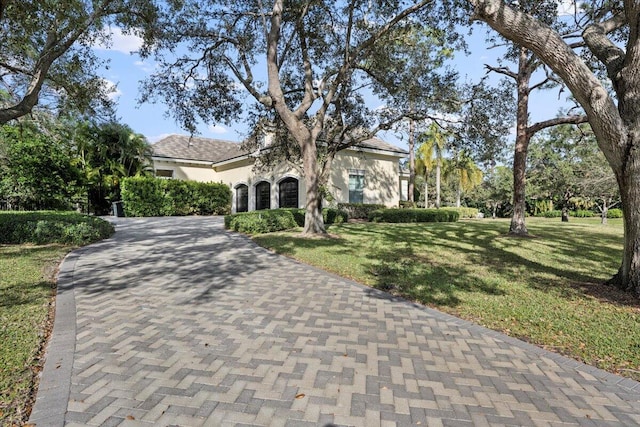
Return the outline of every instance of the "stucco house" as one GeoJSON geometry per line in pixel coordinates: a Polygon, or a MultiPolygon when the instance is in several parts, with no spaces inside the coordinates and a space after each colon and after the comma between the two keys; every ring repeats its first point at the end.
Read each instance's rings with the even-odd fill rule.
{"type": "MultiPolygon", "coordinates": [[[[255,156],[241,149],[240,143],[222,140],[182,135],[171,135],[152,145],[153,149],[153,165],[156,176],[160,177],[207,182],[221,182],[229,185],[233,193],[232,212],[239,212],[284,207],[304,207],[306,194],[304,179],[296,168],[285,165],[263,172],[254,170],[255,156]]],[[[328,184],[329,190],[337,203],[370,203],[383,204],[389,207],[397,207],[400,200],[406,199],[406,176],[400,172],[399,161],[408,155],[407,151],[387,143],[378,138],[372,138],[342,151],[335,156],[328,184]]]]}

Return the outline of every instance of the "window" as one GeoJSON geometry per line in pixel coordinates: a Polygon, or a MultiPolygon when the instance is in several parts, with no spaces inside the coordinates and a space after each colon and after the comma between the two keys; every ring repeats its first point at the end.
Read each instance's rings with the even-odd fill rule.
{"type": "Polygon", "coordinates": [[[243,184],[236,186],[236,212],[248,212],[248,186],[243,184]]]}
{"type": "Polygon", "coordinates": [[[164,178],[173,178],[173,170],[157,169],[156,168],[155,174],[157,177],[164,178]]]}
{"type": "Polygon", "coordinates": [[[349,203],[363,203],[364,177],[364,170],[353,170],[349,169],[349,203]]]}
{"type": "Polygon", "coordinates": [[[298,208],[298,180],[294,178],[286,178],[280,182],[279,187],[279,206],[282,208],[298,208]]]}
{"type": "Polygon", "coordinates": [[[271,186],[269,182],[263,181],[257,184],[255,188],[256,194],[255,193],[256,201],[255,205],[257,210],[270,209],[270,188],[271,186]]]}

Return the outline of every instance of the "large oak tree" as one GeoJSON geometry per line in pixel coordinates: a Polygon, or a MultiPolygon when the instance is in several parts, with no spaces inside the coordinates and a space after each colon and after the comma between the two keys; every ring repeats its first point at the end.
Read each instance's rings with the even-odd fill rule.
{"type": "MultiPolygon", "coordinates": [[[[383,49],[381,43],[393,43],[396,30],[405,38],[407,33],[398,30],[415,22],[433,0],[423,0],[412,4],[402,1],[355,0],[347,1],[196,1],[168,1],[161,32],[155,52],[163,70],[146,82],[144,100],[161,99],[171,106],[171,112],[187,129],[194,131],[200,121],[213,122],[235,120],[247,102],[242,96],[249,94],[251,116],[266,127],[286,130],[275,134],[296,142],[302,163],[306,193],[305,234],[325,233],[325,229],[320,211],[322,191],[333,157],[337,151],[371,137],[379,130],[402,118],[381,116],[365,101],[363,89],[371,86],[378,68],[371,65],[383,49]],[[324,158],[319,162],[319,146],[324,158]]],[[[426,26],[430,25],[428,17],[438,15],[425,13],[419,20],[426,26]]]]}
{"type": "Polygon", "coordinates": [[[583,25],[580,33],[570,34],[575,38],[568,38],[531,15],[517,10],[500,0],[468,0],[474,8],[474,18],[484,21],[506,38],[532,51],[562,79],[586,113],[598,143],[614,173],[619,187],[624,215],[624,251],[621,266],[611,282],[640,296],[640,148],[640,25],[640,2],[632,0],[605,2],[585,2],[586,9],[580,12],[583,25]],[[599,62],[604,68],[605,72],[601,74],[591,66],[593,62],[599,62]],[[588,51],[582,56],[573,49],[585,46],[588,51]]]}
{"type": "Polygon", "coordinates": [[[47,105],[56,108],[71,109],[94,112],[104,106],[109,107],[108,90],[102,78],[96,73],[99,62],[91,49],[94,44],[109,38],[104,29],[110,24],[118,25],[128,31],[134,31],[149,37],[151,33],[143,30],[154,20],[155,8],[152,0],[63,0],[53,1],[31,0],[1,0],[0,5],[0,125],[30,113],[45,97],[47,105]]]}

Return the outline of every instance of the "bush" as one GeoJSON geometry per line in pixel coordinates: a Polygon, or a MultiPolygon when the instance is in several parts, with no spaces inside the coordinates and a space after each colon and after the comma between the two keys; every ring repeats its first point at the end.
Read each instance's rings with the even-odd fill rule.
{"type": "Polygon", "coordinates": [[[537,216],[542,216],[546,218],[558,218],[562,216],[562,211],[560,210],[550,210],[544,212],[537,216]]]}
{"type": "Polygon", "coordinates": [[[446,209],[381,209],[373,212],[369,215],[369,220],[375,222],[403,223],[426,222],[456,222],[459,218],[459,214],[456,210],[446,209]]]}
{"type": "Polygon", "coordinates": [[[347,212],[348,218],[353,219],[368,219],[371,212],[376,210],[385,209],[387,206],[380,204],[373,204],[351,203],[338,203],[338,209],[347,212]]]}
{"type": "Polygon", "coordinates": [[[594,212],[590,210],[575,210],[570,213],[571,216],[579,218],[585,218],[592,217],[594,216],[594,212]]]}
{"type": "MultiPolygon", "coordinates": [[[[252,234],[266,233],[304,226],[305,216],[305,209],[291,208],[279,208],[281,209],[255,211],[234,214],[225,216],[225,227],[232,230],[252,234]],[[293,225],[289,221],[289,215],[293,220],[293,225]]],[[[322,210],[324,223],[327,225],[346,222],[349,219],[347,213],[338,209],[326,208],[322,210]]]]}
{"type": "Polygon", "coordinates": [[[440,209],[444,210],[448,210],[455,211],[459,213],[459,218],[478,218],[478,214],[479,212],[478,208],[462,207],[445,207],[440,209]]]}
{"type": "Polygon", "coordinates": [[[113,226],[108,222],[100,218],[80,214],[73,212],[56,212],[43,211],[39,212],[0,212],[0,244],[15,244],[28,243],[41,244],[56,243],[78,245],[84,245],[110,237],[114,232],[113,226]]]}
{"type": "Polygon", "coordinates": [[[136,177],[123,179],[121,193],[125,215],[136,217],[162,216],[203,215],[215,215],[226,214],[230,212],[232,193],[228,186],[220,183],[205,183],[192,181],[170,180],[157,178],[136,177]]]}
{"type": "Polygon", "coordinates": [[[279,231],[297,227],[297,223],[290,209],[277,209],[275,210],[263,210],[239,213],[225,216],[225,228],[228,229],[249,234],[258,234],[279,231]]]}
{"type": "Polygon", "coordinates": [[[622,218],[623,216],[623,212],[621,209],[615,208],[613,209],[609,209],[607,212],[607,218],[622,218]]]}

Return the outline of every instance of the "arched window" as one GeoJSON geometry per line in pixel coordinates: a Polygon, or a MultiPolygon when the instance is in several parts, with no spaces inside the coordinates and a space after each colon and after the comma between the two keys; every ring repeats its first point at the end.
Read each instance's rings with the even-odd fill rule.
{"type": "Polygon", "coordinates": [[[294,178],[286,178],[279,183],[279,204],[281,208],[298,208],[298,180],[294,178]]]}
{"type": "Polygon", "coordinates": [[[248,212],[248,186],[244,184],[236,186],[236,212],[248,212]]]}
{"type": "Polygon", "coordinates": [[[269,182],[263,181],[256,184],[255,189],[256,194],[255,195],[255,204],[256,210],[270,209],[270,192],[271,186],[269,182]]]}

